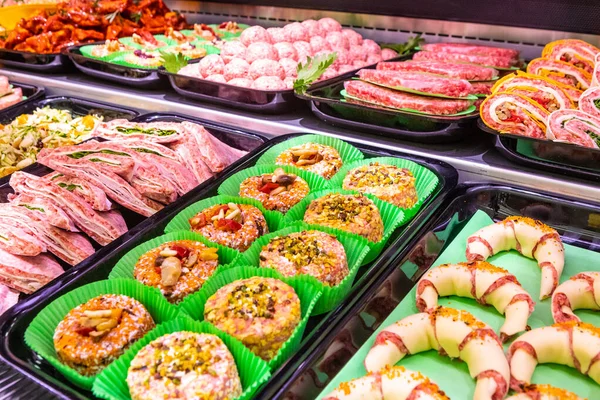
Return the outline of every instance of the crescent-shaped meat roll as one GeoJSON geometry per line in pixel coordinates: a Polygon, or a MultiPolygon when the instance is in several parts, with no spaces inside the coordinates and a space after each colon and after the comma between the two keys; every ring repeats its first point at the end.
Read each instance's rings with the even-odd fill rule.
{"type": "Polygon", "coordinates": [[[554,320],[556,323],[570,321],[579,322],[580,320],[573,312],[573,310],[582,309],[600,310],[600,272],[593,272],[582,272],[572,277],[557,287],[552,297],[552,312],[554,320]]]}
{"type": "Polygon", "coordinates": [[[500,132],[541,139],[551,138],[547,137],[546,128],[546,120],[550,113],[541,105],[530,98],[515,93],[501,92],[495,92],[486,98],[480,107],[480,116],[483,122],[490,128],[500,132]]]}
{"type": "Polygon", "coordinates": [[[557,231],[537,220],[525,217],[514,216],[483,228],[468,238],[466,256],[469,261],[486,260],[491,256],[502,251],[516,250],[526,257],[536,259],[542,272],[540,295],[540,300],[550,297],[557,285],[564,266],[564,248],[560,236],[557,231]]]}
{"type": "Polygon", "coordinates": [[[587,375],[600,385],[600,329],[592,325],[578,322],[563,322],[529,331],[518,338],[509,348],[508,355],[511,372],[511,387],[517,391],[521,391],[523,387],[531,383],[531,378],[537,365],[548,363],[560,364],[575,368],[583,374],[587,375]]]}
{"type": "Polygon", "coordinates": [[[459,358],[467,363],[470,375],[477,380],[473,400],[502,400],[508,391],[510,372],[499,338],[489,326],[465,311],[440,306],[432,312],[411,315],[382,330],[377,336],[374,344],[365,358],[365,367],[368,372],[375,372],[388,365],[394,365],[405,356],[433,349],[452,358],[459,358]]]}
{"type": "Polygon", "coordinates": [[[569,391],[551,386],[552,385],[529,385],[523,389],[523,392],[509,397],[505,400],[586,400],[569,391]]]}
{"type": "Polygon", "coordinates": [[[417,308],[422,312],[429,312],[434,310],[437,306],[438,297],[443,297],[453,295],[475,299],[483,305],[491,305],[500,313],[506,316],[506,320],[500,330],[500,336],[503,342],[513,335],[526,330],[528,318],[534,310],[534,303],[530,296],[522,287],[514,275],[503,269],[483,261],[476,261],[471,263],[444,264],[432,269],[425,274],[418,284],[416,299],[417,308]]]}
{"type": "Polygon", "coordinates": [[[364,399],[373,400],[411,400],[415,399],[424,400],[450,400],[448,396],[432,381],[418,372],[408,370],[401,366],[388,366],[377,372],[370,373],[366,376],[342,383],[333,391],[322,399],[325,400],[360,400],[364,399]]]}

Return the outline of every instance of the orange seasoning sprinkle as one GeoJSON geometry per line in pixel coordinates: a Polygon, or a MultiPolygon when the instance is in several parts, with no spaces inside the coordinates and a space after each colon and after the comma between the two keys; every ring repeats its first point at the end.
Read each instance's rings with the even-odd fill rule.
{"type": "Polygon", "coordinates": [[[453,321],[460,321],[464,323],[472,329],[481,329],[486,328],[486,324],[479,320],[467,311],[454,309],[447,307],[439,306],[431,315],[434,321],[438,316],[452,318],[453,321]]]}
{"type": "Polygon", "coordinates": [[[538,220],[533,219],[528,217],[518,216],[512,216],[507,218],[502,222],[505,223],[510,221],[513,222],[518,222],[526,224],[534,227],[539,228],[545,233],[556,233],[556,230],[538,220]]]}

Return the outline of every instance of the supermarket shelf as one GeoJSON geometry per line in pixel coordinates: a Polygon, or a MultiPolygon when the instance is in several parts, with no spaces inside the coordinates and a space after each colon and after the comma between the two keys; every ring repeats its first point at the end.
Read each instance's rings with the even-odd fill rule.
{"type": "Polygon", "coordinates": [[[343,129],[337,129],[318,120],[309,112],[308,108],[280,116],[269,116],[228,109],[185,99],[168,89],[163,89],[152,92],[144,92],[88,78],[82,75],[39,75],[4,69],[2,73],[15,80],[45,86],[49,95],[68,95],[103,101],[134,108],[147,112],[175,112],[194,116],[235,127],[242,127],[270,137],[287,133],[302,132],[322,134],[343,138],[349,138],[357,142],[378,146],[385,149],[400,150],[413,154],[433,157],[451,164],[458,170],[462,182],[491,182],[517,185],[570,197],[594,201],[600,198],[600,188],[597,184],[551,174],[514,165],[500,156],[492,146],[491,137],[474,130],[472,140],[452,144],[436,145],[422,145],[393,139],[388,137],[376,136],[343,129]]]}

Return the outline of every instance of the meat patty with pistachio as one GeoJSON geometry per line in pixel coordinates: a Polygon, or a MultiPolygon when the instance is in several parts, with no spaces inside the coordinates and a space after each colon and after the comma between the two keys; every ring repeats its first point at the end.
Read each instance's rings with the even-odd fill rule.
{"type": "Polygon", "coordinates": [[[191,230],[202,235],[211,241],[240,251],[246,251],[257,238],[269,232],[267,223],[263,214],[257,207],[243,204],[227,203],[229,204],[218,204],[210,207],[198,213],[189,220],[191,230]]]}
{"type": "Polygon", "coordinates": [[[262,249],[259,257],[260,261],[260,266],[275,269],[285,276],[293,276],[303,274],[312,276],[327,286],[334,286],[339,284],[349,273],[346,253],[344,247],[333,235],[321,231],[311,230],[298,232],[272,238],[262,249]]]}
{"type": "Polygon", "coordinates": [[[384,225],[379,210],[372,200],[361,194],[351,194],[331,193],[314,200],[309,205],[304,216],[305,223],[327,226],[333,228],[339,229],[365,237],[372,242],[377,242],[383,239],[384,225]]]}
{"type": "Polygon", "coordinates": [[[283,169],[279,168],[272,173],[246,178],[240,185],[239,195],[243,197],[253,198],[261,202],[266,209],[273,210],[285,213],[292,207],[303,199],[309,193],[310,189],[308,183],[304,180],[296,175],[290,173],[286,173],[283,169]]]}
{"type": "Polygon", "coordinates": [[[134,278],[144,284],[150,286],[157,287],[170,303],[178,303],[186,296],[200,289],[204,283],[214,272],[218,264],[217,248],[207,246],[201,242],[190,240],[178,240],[163,244],[143,254],[138,260],[134,269],[134,278]]]}
{"type": "Polygon", "coordinates": [[[291,165],[317,174],[322,176],[326,179],[330,179],[341,167],[343,163],[338,151],[334,147],[311,142],[287,149],[277,157],[276,164],[281,165],[291,165]]]}
{"type": "Polygon", "coordinates": [[[262,277],[254,277],[249,279],[237,280],[223,287],[208,299],[205,305],[204,318],[221,330],[238,339],[256,355],[267,361],[273,359],[281,347],[290,337],[301,319],[301,313],[300,300],[292,287],[277,279],[262,277]]]}

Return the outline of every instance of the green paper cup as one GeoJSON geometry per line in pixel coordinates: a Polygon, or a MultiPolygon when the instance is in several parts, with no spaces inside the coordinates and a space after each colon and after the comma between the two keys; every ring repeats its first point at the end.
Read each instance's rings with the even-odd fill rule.
{"type": "Polygon", "coordinates": [[[203,47],[207,51],[206,55],[215,54],[220,54],[220,49],[217,47],[213,45],[208,42],[200,40],[196,40],[192,42],[191,43],[191,44],[197,47],[203,47]]]}
{"type": "Polygon", "coordinates": [[[218,189],[218,193],[222,195],[239,196],[239,191],[241,183],[248,178],[265,174],[273,173],[277,168],[281,168],[287,173],[294,174],[306,181],[309,186],[310,192],[326,189],[331,187],[330,183],[322,177],[320,175],[291,166],[285,165],[257,165],[257,166],[245,169],[236,173],[223,182],[218,189]]]}
{"type": "MultiPolygon", "coordinates": [[[[110,62],[113,64],[119,65],[132,68],[141,69],[147,69],[147,70],[160,68],[158,67],[160,66],[147,66],[130,62],[126,60],[126,57],[131,54],[133,54],[134,53],[130,51],[128,52],[121,52],[118,56],[111,59],[110,62]]],[[[160,58],[160,55],[156,56],[160,58]]],[[[162,61],[161,64],[162,66],[162,61]]]]}
{"type": "Polygon", "coordinates": [[[401,208],[405,214],[405,218],[404,222],[407,222],[417,214],[424,203],[439,184],[439,179],[435,173],[426,167],[412,161],[400,158],[392,157],[379,157],[356,161],[343,166],[340,170],[330,181],[331,185],[343,189],[343,181],[349,171],[358,167],[370,164],[374,162],[384,165],[392,165],[401,168],[405,168],[411,171],[415,179],[415,186],[418,198],[417,202],[410,208],[401,208]]]}
{"type": "MultiPolygon", "coordinates": [[[[132,37],[125,37],[123,38],[117,39],[122,43],[126,45],[136,49],[150,51],[149,49],[145,48],[145,46],[138,44],[134,42],[132,37]]],[[[155,39],[160,42],[163,42],[167,45],[158,47],[151,50],[157,50],[169,46],[176,45],[177,43],[176,41],[167,37],[163,35],[154,35],[155,39]]]]}
{"type": "Polygon", "coordinates": [[[214,275],[210,282],[205,285],[196,293],[187,297],[180,305],[193,319],[204,320],[204,309],[206,301],[221,288],[235,281],[258,276],[278,279],[291,286],[299,297],[301,306],[301,320],[289,339],[284,343],[277,354],[268,364],[272,371],[280,366],[296,352],[300,345],[307,322],[321,294],[321,287],[314,284],[314,280],[305,275],[292,277],[285,277],[275,270],[268,268],[263,268],[243,265],[234,267],[214,275]]]}
{"type": "MultiPolygon", "coordinates": [[[[201,242],[206,245],[218,249],[217,253],[219,258],[218,262],[218,266],[213,275],[214,276],[219,270],[228,268],[230,264],[236,261],[241,254],[235,250],[210,241],[204,237],[194,232],[186,231],[178,231],[163,235],[141,244],[130,251],[120,259],[114,267],[109,275],[108,279],[117,279],[121,278],[134,279],[134,267],[140,257],[147,252],[167,242],[179,240],[191,240],[201,242]]],[[[206,284],[211,278],[204,283],[206,284]]]]}
{"type": "MultiPolygon", "coordinates": [[[[380,254],[390,237],[397,228],[405,223],[407,219],[402,209],[399,208],[390,203],[385,202],[369,194],[364,195],[371,199],[375,204],[379,210],[384,226],[383,238],[378,242],[371,242],[362,236],[339,229],[329,228],[336,232],[343,232],[350,236],[367,243],[370,249],[369,253],[363,260],[361,265],[364,265],[374,260],[380,254]]],[[[311,193],[300,202],[289,210],[285,216],[283,222],[283,226],[296,221],[303,221],[306,209],[312,201],[331,193],[350,194],[356,194],[359,192],[340,189],[326,189],[315,193],[311,193]]]]}
{"type": "Polygon", "coordinates": [[[72,383],[82,388],[90,390],[97,376],[84,376],[64,364],[58,359],[54,346],[53,337],[56,327],[72,309],[95,297],[105,294],[117,294],[124,295],[134,298],[144,305],[157,324],[176,318],[180,311],[166,300],[157,289],[147,287],[136,281],[127,279],[117,279],[100,281],[83,286],[65,294],[48,305],[35,317],[25,332],[25,340],[26,344],[54,367],[72,383]]]}
{"type": "Polygon", "coordinates": [[[250,400],[256,392],[270,377],[269,369],[266,363],[252,353],[239,341],[217,329],[207,322],[197,322],[186,316],[159,325],[126,351],[124,355],[114,362],[101,373],[93,386],[93,392],[95,396],[109,400],[126,400],[131,398],[126,380],[129,367],[136,354],[145,346],[155,339],[168,334],[183,331],[211,334],[218,336],[224,343],[230,351],[236,363],[243,390],[242,394],[237,400],[250,400]]]}
{"type": "Polygon", "coordinates": [[[124,51],[120,51],[104,56],[96,56],[92,53],[95,47],[101,46],[103,45],[88,45],[80,48],[80,51],[82,55],[86,57],[103,61],[108,62],[112,62],[112,60],[128,52],[124,51]]]}
{"type": "Polygon", "coordinates": [[[266,164],[275,165],[278,156],[287,149],[307,143],[311,142],[329,146],[335,148],[338,152],[344,165],[353,161],[364,159],[364,154],[354,146],[339,139],[333,137],[317,135],[302,135],[304,136],[295,137],[278,144],[272,147],[263,154],[257,162],[256,165],[262,165],[266,164]]]}
{"type": "Polygon", "coordinates": [[[312,276],[304,275],[304,279],[311,282],[321,290],[322,294],[311,315],[316,315],[325,313],[335,308],[340,301],[346,297],[352,287],[353,282],[365,256],[369,253],[368,241],[362,237],[362,241],[342,231],[336,230],[321,226],[306,224],[302,222],[297,222],[289,226],[278,231],[263,236],[256,240],[248,250],[238,259],[237,264],[240,265],[247,264],[255,266],[259,266],[259,258],[262,248],[268,244],[273,238],[307,230],[316,230],[325,232],[334,235],[343,246],[345,250],[347,258],[349,273],[337,286],[329,286],[325,285],[312,276]]]}
{"type": "Polygon", "coordinates": [[[204,199],[189,206],[183,210],[173,218],[165,228],[165,233],[169,233],[177,231],[191,231],[189,219],[199,212],[217,204],[226,204],[230,202],[255,206],[262,212],[266,220],[270,232],[274,232],[278,229],[283,218],[283,214],[275,211],[266,210],[259,201],[252,199],[233,196],[220,195],[204,199]]]}

